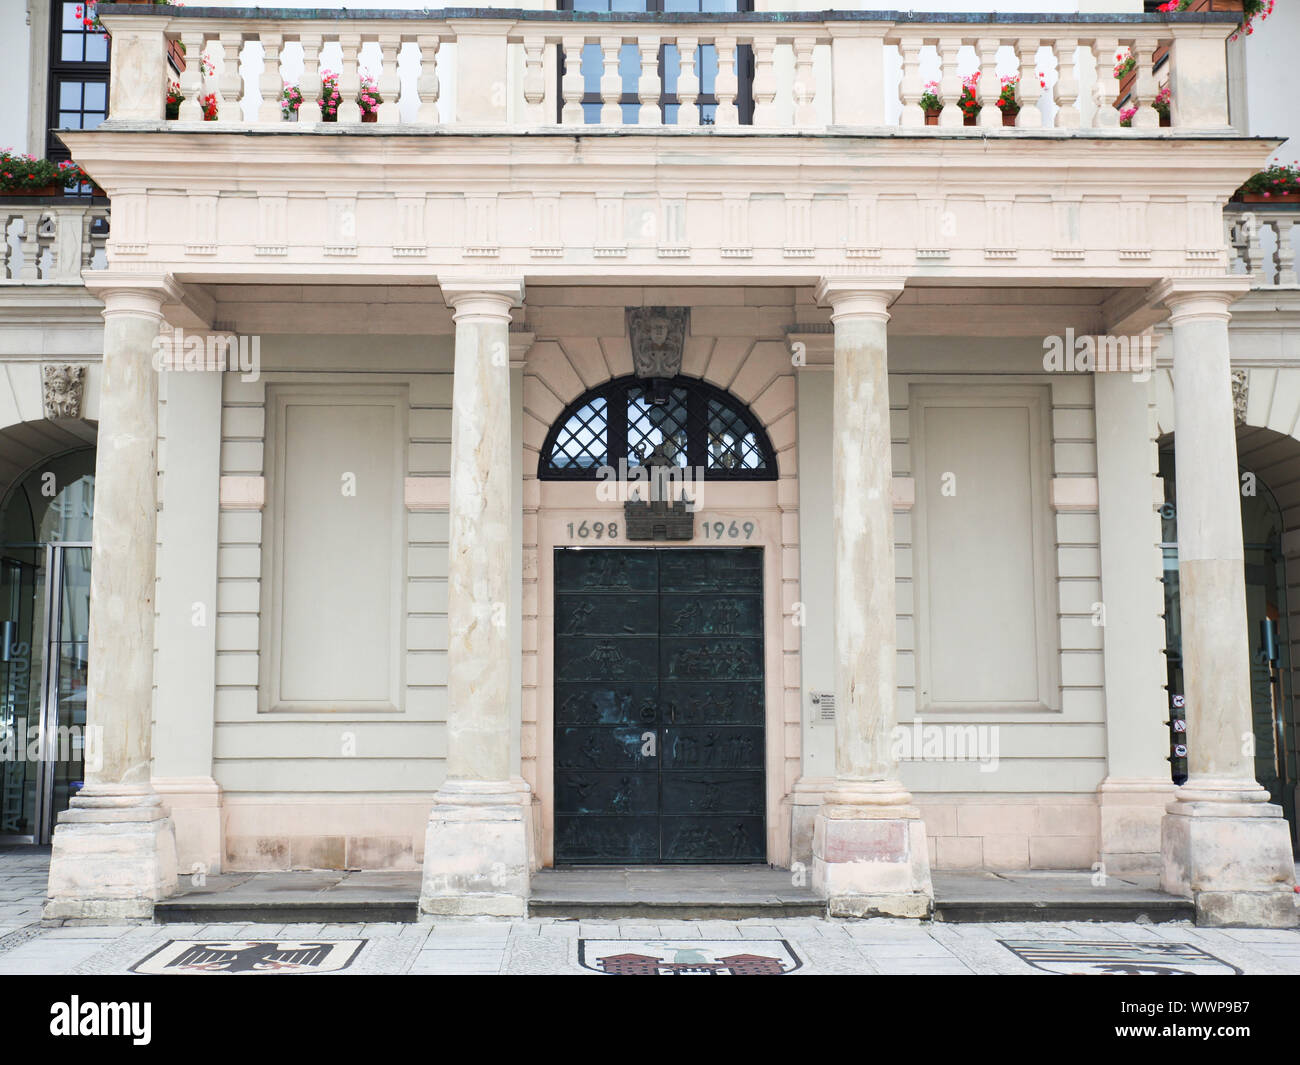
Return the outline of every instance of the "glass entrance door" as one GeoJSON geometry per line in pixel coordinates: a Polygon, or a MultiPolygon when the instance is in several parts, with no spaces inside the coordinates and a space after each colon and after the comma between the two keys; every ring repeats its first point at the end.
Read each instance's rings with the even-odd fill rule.
{"type": "Polygon", "coordinates": [[[0,658],[3,693],[0,702],[0,735],[5,757],[0,761],[0,837],[10,842],[48,843],[56,820],[83,784],[91,545],[58,543],[9,550],[0,562],[0,598],[6,611],[0,626],[3,648],[0,658]]]}

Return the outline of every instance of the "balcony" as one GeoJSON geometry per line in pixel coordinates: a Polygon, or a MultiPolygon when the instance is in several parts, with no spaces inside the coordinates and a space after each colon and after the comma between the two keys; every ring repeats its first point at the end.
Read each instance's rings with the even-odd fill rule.
{"type": "Polygon", "coordinates": [[[1273,205],[1254,203],[1247,204],[1232,202],[1225,211],[1225,224],[1231,256],[1230,269],[1233,273],[1250,274],[1255,289],[1296,288],[1300,285],[1297,275],[1297,248],[1300,242],[1300,205],[1281,204],[1273,205]]]}
{"type": "Polygon", "coordinates": [[[1223,132],[1229,127],[1224,43],[1238,19],[1227,13],[1136,15],[925,14],[892,12],[773,12],[657,15],[479,9],[432,11],[341,11],[139,7],[104,3],[98,10],[113,36],[111,121],[163,121],[168,49],[207,60],[187,63],[180,79],[182,127],[361,130],[361,77],[371,76],[381,98],[374,124],[406,130],[530,132],[582,127],[584,132],[797,133],[880,127],[934,135],[1005,136],[1020,132],[1122,136],[1223,132]],[[1124,102],[1135,109],[1129,129],[1121,126],[1116,56],[1131,54],[1136,68],[1124,102]],[[337,73],[340,98],[336,126],[316,103],[323,70],[337,73]],[[970,118],[958,106],[964,76],[980,73],[970,118]],[[1169,128],[1164,132],[1154,103],[1162,82],[1172,89],[1169,128]],[[301,91],[302,108],[285,115],[280,98],[286,84],[301,91]],[[930,85],[944,106],[929,121],[922,105],[930,85]],[[215,104],[215,122],[203,122],[204,98],[215,104]]]}
{"type": "Polygon", "coordinates": [[[80,285],[82,269],[103,268],[109,233],[109,205],[102,199],[63,197],[21,197],[0,195],[0,219],[5,239],[0,245],[0,285],[80,285]]]}

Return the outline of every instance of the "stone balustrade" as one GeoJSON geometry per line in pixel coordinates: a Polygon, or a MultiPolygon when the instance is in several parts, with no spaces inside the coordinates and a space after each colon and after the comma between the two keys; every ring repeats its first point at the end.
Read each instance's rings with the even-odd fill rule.
{"type": "Polygon", "coordinates": [[[1231,251],[1231,270],[1235,273],[1249,274],[1255,287],[1296,287],[1300,282],[1297,273],[1297,249],[1300,243],[1300,204],[1292,205],[1247,204],[1234,202],[1229,204],[1225,214],[1227,242],[1231,251]]]}
{"type": "Polygon", "coordinates": [[[323,69],[338,74],[337,124],[350,126],[363,120],[357,98],[364,74],[372,77],[382,100],[374,120],[380,126],[525,129],[577,126],[624,129],[630,126],[811,131],[849,127],[927,128],[921,101],[929,82],[936,82],[945,107],[932,128],[938,135],[997,133],[1012,127],[997,104],[1005,77],[1015,77],[1014,128],[1132,135],[1155,130],[1162,124],[1154,106],[1161,85],[1171,87],[1170,132],[1228,128],[1225,39],[1237,25],[1233,14],[920,14],[893,12],[782,12],[645,14],[471,9],[388,11],[127,6],[102,3],[99,15],[113,35],[110,121],[163,121],[168,48],[206,61],[185,63],[178,123],[196,128],[318,126],[328,119],[317,102],[323,69]],[[1123,93],[1133,112],[1128,128],[1121,126],[1116,58],[1131,54],[1135,73],[1123,93]],[[958,106],[963,77],[979,70],[978,111],[973,127],[958,106]],[[284,115],[280,96],[286,84],[301,90],[301,109],[284,115]],[[216,120],[203,122],[206,98],[216,104],[216,120]]]}
{"type": "Polygon", "coordinates": [[[6,238],[0,245],[0,284],[81,284],[81,270],[103,264],[108,231],[109,206],[105,203],[76,200],[53,204],[49,200],[0,195],[0,218],[6,238]]]}

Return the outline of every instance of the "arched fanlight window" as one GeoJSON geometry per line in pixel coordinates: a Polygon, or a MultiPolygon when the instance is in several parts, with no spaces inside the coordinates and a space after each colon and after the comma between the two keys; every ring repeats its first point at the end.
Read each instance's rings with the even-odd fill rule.
{"type": "Polygon", "coordinates": [[[596,480],[602,467],[619,468],[622,461],[630,468],[643,465],[654,456],[679,467],[698,469],[706,480],[769,480],[777,478],[776,458],[764,428],[744,404],[730,394],[700,380],[679,376],[667,381],[647,381],[628,375],[586,392],[566,407],[549,431],[539,462],[539,478],[554,480],[596,480]]]}

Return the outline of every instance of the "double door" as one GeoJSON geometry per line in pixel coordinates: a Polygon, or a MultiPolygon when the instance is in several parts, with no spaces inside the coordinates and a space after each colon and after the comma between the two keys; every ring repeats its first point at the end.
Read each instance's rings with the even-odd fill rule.
{"type": "Polygon", "coordinates": [[[555,860],[557,864],[756,863],[766,859],[762,550],[758,549],[557,549],[555,556],[555,860]]]}

